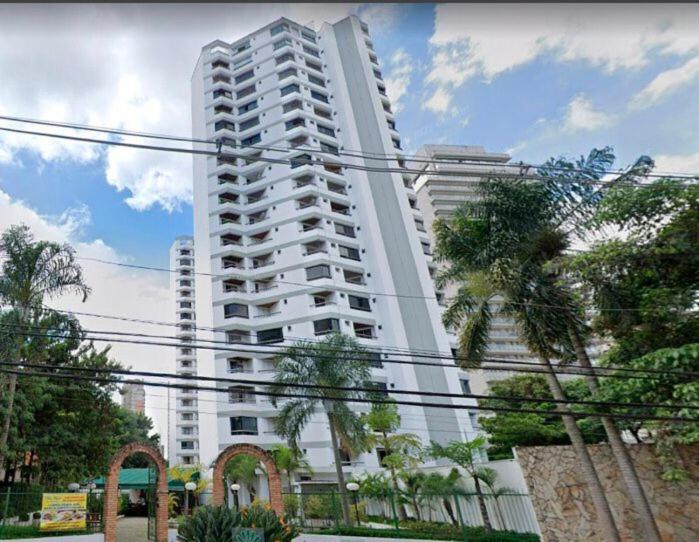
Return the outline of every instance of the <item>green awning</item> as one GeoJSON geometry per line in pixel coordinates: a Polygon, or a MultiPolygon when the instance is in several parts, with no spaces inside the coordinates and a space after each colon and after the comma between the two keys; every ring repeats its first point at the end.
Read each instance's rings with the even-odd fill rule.
{"type": "MultiPolygon", "coordinates": [[[[154,470],[146,468],[127,468],[121,470],[119,476],[119,487],[122,489],[148,489],[149,485],[149,470],[151,485],[155,483],[157,475],[154,470]]],[[[168,476],[168,487],[169,491],[184,491],[184,483],[180,480],[174,480],[168,476]]],[[[103,489],[105,484],[105,476],[100,477],[92,480],[99,489],[103,489]]]]}

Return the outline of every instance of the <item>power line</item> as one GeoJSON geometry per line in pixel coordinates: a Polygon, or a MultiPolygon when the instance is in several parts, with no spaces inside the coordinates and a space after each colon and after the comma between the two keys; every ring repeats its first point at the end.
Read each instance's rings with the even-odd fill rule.
{"type": "MultiPolygon", "coordinates": [[[[143,132],[75,123],[53,121],[13,116],[0,116],[0,120],[57,127],[116,135],[192,143],[197,143],[228,146],[236,148],[288,153],[290,149],[283,147],[276,147],[260,145],[247,145],[237,144],[225,138],[215,139],[207,139],[143,132]]],[[[462,165],[466,164],[494,166],[492,162],[485,160],[455,160],[435,158],[427,158],[418,154],[411,155],[402,153],[395,153],[391,154],[349,149],[338,150],[337,154],[358,158],[373,160],[405,160],[413,163],[455,165],[462,165]]],[[[582,168],[570,168],[546,164],[532,164],[520,162],[514,163],[496,164],[500,168],[507,167],[527,170],[544,168],[579,173],[590,173],[590,170],[582,168]]],[[[648,173],[648,177],[676,178],[690,180],[698,178],[699,174],[691,174],[665,172],[661,173],[648,173]]],[[[309,151],[330,154],[320,148],[299,146],[292,150],[297,151],[309,151]]],[[[603,170],[602,174],[612,174],[623,175],[626,170],[603,170]]],[[[499,175],[498,171],[492,172],[477,172],[478,176],[499,175]]],[[[530,174],[517,173],[517,177],[531,178],[530,174]]]]}
{"type": "MultiPolygon", "coordinates": [[[[191,154],[224,158],[247,160],[251,163],[256,161],[274,164],[289,165],[325,165],[325,162],[316,160],[296,157],[287,159],[273,158],[260,156],[254,158],[250,156],[197,149],[129,143],[122,141],[107,140],[51,133],[41,132],[4,127],[0,127],[0,131],[16,133],[106,145],[110,145],[148,150],[191,154]]],[[[328,164],[359,171],[407,174],[405,173],[420,174],[422,170],[397,167],[377,167],[356,165],[345,162],[332,162],[328,164]]],[[[521,175],[498,172],[493,172],[492,175],[501,178],[522,178],[521,175]]],[[[526,179],[552,181],[551,177],[527,174],[526,179]]],[[[464,177],[464,172],[443,171],[440,175],[447,176],[464,177]]],[[[585,180],[589,184],[609,185],[609,181],[595,180],[585,180]]],[[[652,187],[652,185],[630,184],[627,187],[640,188],[652,187]]],[[[488,177],[488,172],[478,173],[478,177],[488,177]]],[[[335,155],[335,153],[328,153],[323,154],[335,155]]],[[[568,178],[564,182],[571,182],[568,178]]],[[[683,176],[683,180],[689,179],[683,176]]]]}
{"type": "MultiPolygon", "coordinates": [[[[408,406],[416,406],[422,408],[433,408],[463,410],[479,410],[497,412],[509,412],[541,414],[542,410],[504,407],[484,407],[480,405],[465,405],[446,403],[432,403],[416,401],[370,398],[349,398],[329,397],[297,393],[285,393],[256,390],[250,390],[246,393],[278,398],[318,399],[344,403],[393,404],[408,406]]],[[[218,387],[193,386],[138,380],[130,380],[96,377],[83,377],[75,374],[30,372],[18,370],[0,369],[0,373],[22,376],[76,380],[113,384],[137,384],[148,386],[181,389],[189,389],[197,391],[211,391],[219,393],[229,393],[228,389],[222,389],[218,387]]],[[[579,417],[601,416],[618,419],[677,422],[675,423],[699,422],[699,418],[685,418],[674,416],[654,416],[601,412],[562,411],[561,410],[546,411],[547,415],[579,417]]]]}
{"type": "MultiPolygon", "coordinates": [[[[582,367],[563,367],[556,365],[554,370],[556,374],[595,375],[602,377],[631,378],[645,379],[639,373],[658,374],[667,376],[688,377],[699,377],[699,372],[637,368],[597,367],[590,368],[582,367]],[[604,371],[623,372],[629,372],[629,375],[605,374],[604,371]]],[[[234,347],[211,346],[195,344],[195,342],[169,342],[147,341],[109,337],[81,336],[81,340],[160,346],[229,352],[239,354],[250,354],[277,355],[283,352],[285,347],[281,345],[258,345],[281,349],[274,351],[234,347]]],[[[484,366],[479,369],[486,370],[498,370],[526,372],[547,372],[546,367],[534,362],[522,362],[514,360],[507,360],[483,358],[485,362],[534,366],[539,366],[538,370],[484,366]]],[[[380,363],[432,366],[443,368],[463,369],[456,365],[434,362],[420,362],[409,360],[399,360],[382,358],[380,363]]],[[[16,335],[47,338],[69,338],[49,334],[24,331],[13,331],[16,335]]],[[[128,332],[86,331],[94,334],[105,333],[119,334],[123,336],[142,336],[149,337],[149,335],[128,332]]],[[[434,359],[446,359],[452,361],[460,358],[419,355],[421,354],[393,354],[415,357],[428,357],[434,359]]],[[[370,362],[372,358],[358,357],[346,359],[370,362]]],[[[20,327],[10,324],[0,324],[1,327],[15,328],[20,327]]],[[[308,357],[323,358],[323,356],[311,355],[308,357]]],[[[178,340],[177,336],[165,338],[178,340]]]]}
{"type": "MultiPolygon", "coordinates": [[[[299,383],[291,384],[280,383],[273,380],[255,380],[240,378],[209,377],[197,375],[190,375],[119,369],[76,367],[42,364],[21,363],[25,367],[64,370],[72,370],[80,372],[118,374],[123,375],[152,377],[199,382],[209,382],[244,385],[276,387],[289,387],[303,389],[350,392],[360,392],[369,394],[384,392],[373,387],[359,387],[335,386],[299,383]]],[[[414,395],[424,397],[434,397],[458,399],[494,400],[522,402],[584,405],[589,406],[621,408],[663,408],[699,410],[699,406],[655,403],[638,403],[566,399],[562,400],[550,398],[486,395],[466,393],[458,394],[443,392],[435,392],[398,389],[392,389],[385,392],[400,395],[414,395]]],[[[18,366],[15,362],[0,362],[0,366],[18,366]]]]}

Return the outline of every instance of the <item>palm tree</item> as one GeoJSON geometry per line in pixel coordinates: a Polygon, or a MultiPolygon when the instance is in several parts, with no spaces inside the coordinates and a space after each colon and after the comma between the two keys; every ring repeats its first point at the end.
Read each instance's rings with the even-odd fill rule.
{"type": "MultiPolygon", "coordinates": [[[[589,181],[597,181],[613,161],[611,149],[592,150],[588,157],[574,164],[561,160],[551,160],[537,173],[550,180],[542,183],[530,184],[491,180],[480,184],[481,201],[463,205],[450,223],[442,221],[436,225],[438,256],[450,262],[450,267],[438,278],[441,285],[451,282],[461,283],[456,299],[445,313],[443,322],[450,326],[463,325],[460,336],[460,354],[470,361],[466,363],[478,367],[485,353],[490,323],[495,313],[501,311],[515,316],[525,343],[540,359],[546,370],[546,377],[554,399],[566,399],[549,360],[556,357],[564,361],[575,359],[581,366],[592,369],[582,338],[585,327],[579,305],[567,289],[561,285],[560,267],[557,263],[569,245],[571,232],[582,233],[584,220],[602,196],[589,181]]],[[[562,419],[585,474],[605,540],[618,540],[618,533],[601,485],[574,418],[563,414],[562,419]]],[[[643,521],[646,540],[654,542],[660,541],[651,511],[616,427],[609,417],[601,418],[631,497],[643,521]]],[[[648,171],[650,159],[642,157],[631,169],[617,180],[632,180],[648,171]]],[[[594,393],[597,388],[596,378],[589,376],[588,385],[594,393]]],[[[557,408],[562,413],[568,412],[567,406],[559,404],[557,408]]]]}
{"type": "MultiPolygon", "coordinates": [[[[401,491],[398,480],[398,473],[403,470],[416,468],[420,461],[422,453],[422,445],[420,437],[413,433],[396,433],[401,421],[397,405],[392,403],[373,403],[370,411],[363,418],[368,427],[372,432],[367,435],[366,442],[367,452],[378,447],[383,448],[385,454],[380,464],[389,470],[395,496],[400,495],[401,491]]],[[[399,520],[405,520],[407,516],[402,506],[398,506],[399,520]]]]}
{"type": "Polygon", "coordinates": [[[294,475],[297,471],[302,470],[312,475],[313,471],[311,465],[306,459],[302,451],[296,446],[287,446],[283,444],[275,444],[269,449],[276,467],[280,472],[284,472],[287,476],[288,490],[289,495],[293,492],[292,487],[292,483],[294,475]]]}
{"type": "Polygon", "coordinates": [[[224,467],[224,476],[228,488],[231,481],[245,485],[250,493],[251,502],[255,500],[257,493],[256,484],[258,477],[257,471],[260,465],[259,459],[247,454],[240,454],[231,458],[224,467]]]}
{"type": "MultiPolygon", "coordinates": [[[[439,499],[450,521],[453,525],[458,525],[458,521],[451,500],[456,493],[463,493],[463,490],[459,487],[458,483],[462,476],[456,468],[452,468],[448,475],[443,475],[439,473],[431,473],[426,476],[422,483],[422,494],[429,502],[433,499],[439,499]]],[[[432,508],[430,505],[430,516],[432,508]]]]}
{"type": "MultiPolygon", "coordinates": [[[[340,454],[340,446],[351,452],[359,452],[365,448],[366,431],[362,420],[349,406],[353,399],[367,399],[367,394],[359,389],[369,387],[371,374],[369,353],[354,339],[334,332],[318,342],[299,341],[290,346],[277,357],[275,369],[274,384],[269,387],[270,393],[299,395],[283,402],[277,419],[276,430],[278,434],[293,443],[297,443],[302,431],[317,410],[321,409],[325,412],[328,422],[344,520],[348,525],[351,521],[349,503],[340,454]],[[298,387],[299,384],[337,388],[343,387],[353,391],[346,391],[319,387],[311,389],[298,387]]],[[[278,399],[272,394],[272,403],[276,406],[278,399]]]]}
{"type": "Polygon", "coordinates": [[[483,494],[478,473],[480,468],[478,465],[477,456],[481,449],[485,448],[486,439],[481,436],[467,442],[453,441],[444,446],[432,441],[430,453],[434,458],[445,458],[452,461],[466,471],[473,480],[475,490],[485,529],[487,532],[492,530],[492,523],[488,513],[483,494]]]}
{"type": "Polygon", "coordinates": [[[507,530],[506,521],[501,509],[499,499],[504,495],[511,494],[515,492],[511,487],[501,486],[497,483],[497,472],[491,468],[484,467],[477,470],[476,475],[482,483],[488,487],[490,494],[494,499],[500,522],[501,529],[507,530]]]}
{"type": "MultiPolygon", "coordinates": [[[[91,291],[84,281],[81,267],[77,263],[74,249],[70,245],[44,241],[36,241],[27,226],[12,226],[0,236],[0,254],[4,259],[0,276],[0,305],[6,305],[16,311],[17,327],[17,335],[50,311],[44,307],[44,301],[70,293],[79,294],[84,302],[91,291]]],[[[0,437],[0,465],[4,465],[5,456],[11,425],[17,382],[17,373],[9,376],[5,417],[0,437]]],[[[22,362],[19,348],[11,360],[18,365],[22,362]]]]}
{"type": "Polygon", "coordinates": [[[417,520],[422,521],[419,495],[422,489],[426,475],[422,472],[418,471],[404,471],[399,473],[399,479],[403,482],[404,488],[403,494],[413,507],[417,520]]]}
{"type": "Polygon", "coordinates": [[[373,473],[365,473],[363,477],[358,480],[359,486],[359,494],[363,497],[370,499],[374,499],[380,502],[382,506],[384,514],[386,514],[386,501],[391,498],[394,493],[390,481],[383,472],[377,472],[373,473]]]}

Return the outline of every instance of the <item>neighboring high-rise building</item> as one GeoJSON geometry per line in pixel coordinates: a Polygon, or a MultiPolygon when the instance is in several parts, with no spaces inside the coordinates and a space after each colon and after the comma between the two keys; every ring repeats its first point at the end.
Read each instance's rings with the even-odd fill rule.
{"type": "MultiPolygon", "coordinates": [[[[460,380],[468,377],[450,360],[450,338],[441,323],[432,277],[436,267],[429,256],[429,241],[402,156],[401,142],[367,26],[353,16],[332,24],[324,24],[319,32],[282,18],[235,42],[214,41],[204,47],[192,77],[193,137],[222,143],[219,156],[194,156],[194,198],[196,261],[197,273],[197,327],[220,330],[216,337],[241,348],[237,351],[199,351],[199,365],[220,377],[267,380],[272,376],[274,352],[297,339],[318,340],[333,330],[349,335],[376,352],[372,372],[374,381],[390,395],[391,388],[462,394],[460,380]],[[391,358],[424,363],[425,358],[400,356],[395,349],[444,353],[443,366],[389,363],[391,358]]],[[[281,441],[275,433],[276,410],[266,397],[252,394],[253,386],[220,386],[231,393],[218,396],[218,427],[201,426],[202,446],[215,443],[217,448],[201,452],[206,463],[219,451],[232,443],[249,442],[265,447],[281,441]]],[[[403,430],[417,433],[425,443],[474,438],[473,413],[467,409],[400,406],[403,430]]],[[[325,416],[318,411],[301,435],[300,444],[319,479],[333,480],[334,471],[330,437],[325,416]]],[[[347,459],[348,472],[378,467],[379,450],[347,459]]],[[[473,399],[401,396],[396,399],[474,406],[473,399]]]]}
{"type": "MultiPolygon", "coordinates": [[[[196,338],[196,319],[194,269],[194,244],[192,236],[177,236],[170,249],[171,289],[175,304],[175,312],[177,324],[176,336],[181,344],[176,350],[175,359],[176,373],[183,375],[198,375],[196,349],[186,345],[196,338]]],[[[168,458],[171,465],[184,464],[194,464],[199,462],[199,401],[196,391],[185,389],[170,389],[168,398],[169,420],[168,458]]]]}
{"type": "Polygon", "coordinates": [[[123,384],[121,391],[122,397],[122,407],[133,412],[143,414],[145,411],[145,389],[143,384],[131,383],[123,384]]]}
{"type": "MultiPolygon", "coordinates": [[[[520,175],[520,165],[511,163],[509,154],[487,152],[480,146],[442,145],[425,145],[419,149],[410,165],[411,169],[419,169],[423,172],[412,177],[417,196],[417,204],[424,216],[424,229],[428,232],[431,242],[434,243],[433,223],[439,218],[450,218],[458,206],[466,201],[473,201],[477,199],[476,189],[479,182],[490,175],[520,175]]],[[[537,362],[538,358],[529,352],[519,339],[515,322],[510,317],[496,316],[493,319],[493,328],[490,333],[487,355],[493,358],[537,362]]],[[[472,372],[470,383],[462,383],[476,393],[481,394],[486,392],[486,382],[513,376],[520,373],[497,371],[486,371],[481,372],[472,372]]],[[[442,292],[438,292],[440,304],[445,305],[456,293],[457,286],[450,284],[442,292]]],[[[451,346],[457,348],[455,342],[451,346]]]]}

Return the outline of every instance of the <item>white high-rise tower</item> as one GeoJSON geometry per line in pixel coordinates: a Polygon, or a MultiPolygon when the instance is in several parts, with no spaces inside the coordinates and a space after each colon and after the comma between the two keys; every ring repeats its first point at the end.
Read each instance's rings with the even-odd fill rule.
{"type": "MultiPolygon", "coordinates": [[[[175,353],[176,374],[184,375],[198,375],[196,350],[186,345],[195,338],[196,326],[194,268],[194,244],[192,236],[178,236],[170,249],[171,289],[175,304],[175,316],[177,324],[176,335],[180,344],[175,353]]],[[[169,429],[168,458],[171,465],[199,463],[199,403],[196,391],[183,389],[169,389],[169,406],[172,410],[169,414],[169,429]]]]}
{"type": "MultiPolygon", "coordinates": [[[[430,257],[429,236],[420,228],[422,218],[403,159],[399,135],[367,27],[354,16],[315,30],[282,18],[233,43],[214,41],[204,47],[192,77],[193,138],[223,141],[222,155],[194,157],[194,197],[196,261],[197,275],[197,326],[220,330],[216,338],[241,347],[239,351],[199,351],[199,364],[219,377],[270,380],[275,350],[299,338],[317,340],[335,330],[353,336],[376,353],[372,378],[390,394],[391,389],[461,393],[460,373],[450,358],[450,338],[442,326],[432,276],[436,268],[430,257]],[[420,362],[440,360],[395,355],[395,349],[444,353],[443,366],[388,363],[392,359],[420,362]],[[269,354],[250,353],[245,350],[269,350],[269,354]]],[[[274,430],[277,411],[264,396],[250,394],[250,386],[220,386],[231,393],[218,396],[218,427],[201,426],[201,445],[215,441],[217,448],[201,452],[204,463],[231,443],[250,442],[265,447],[280,441],[274,430]]],[[[474,437],[469,410],[401,405],[403,430],[417,433],[426,444],[474,437]]],[[[319,479],[331,480],[335,472],[325,414],[317,412],[302,434],[300,444],[319,479]]],[[[348,471],[377,468],[379,451],[346,458],[348,471]]],[[[395,395],[397,399],[473,406],[472,399],[395,395]]]]}

